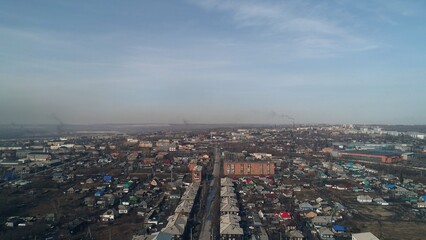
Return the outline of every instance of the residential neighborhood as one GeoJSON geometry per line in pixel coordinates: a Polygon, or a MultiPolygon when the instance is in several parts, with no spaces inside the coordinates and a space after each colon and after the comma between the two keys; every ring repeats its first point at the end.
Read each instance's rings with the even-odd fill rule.
{"type": "Polygon", "coordinates": [[[0,239],[131,239],[135,240],[156,239],[201,239],[208,235],[212,239],[295,239],[419,239],[426,223],[426,183],[424,179],[426,160],[425,142],[416,138],[379,134],[355,133],[346,126],[306,126],[275,128],[222,128],[187,131],[149,132],[137,135],[120,134],[72,134],[58,138],[52,137],[32,139],[3,140],[0,147],[1,189],[3,205],[1,209],[2,223],[0,239]],[[392,156],[393,161],[383,161],[382,156],[392,156]],[[204,226],[207,220],[212,225],[204,226]]]}

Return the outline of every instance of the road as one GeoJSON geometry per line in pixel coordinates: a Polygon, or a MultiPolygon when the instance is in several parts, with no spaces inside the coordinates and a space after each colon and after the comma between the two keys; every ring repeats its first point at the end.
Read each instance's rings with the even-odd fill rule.
{"type": "Polygon", "coordinates": [[[215,150],[215,157],[212,178],[210,181],[209,193],[206,202],[204,213],[202,226],[201,231],[199,238],[201,240],[214,239],[218,239],[219,236],[215,236],[218,231],[217,226],[218,228],[219,223],[212,225],[212,223],[219,220],[217,218],[219,214],[219,205],[218,203],[220,191],[220,152],[217,147],[215,150]]]}

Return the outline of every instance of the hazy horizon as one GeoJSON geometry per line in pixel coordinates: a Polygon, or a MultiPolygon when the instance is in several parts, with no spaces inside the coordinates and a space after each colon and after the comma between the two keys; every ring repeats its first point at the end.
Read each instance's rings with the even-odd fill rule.
{"type": "Polygon", "coordinates": [[[136,123],[180,124],[184,123],[227,124],[313,124],[425,124],[426,54],[426,1],[377,0],[361,2],[357,1],[233,1],[198,0],[161,1],[67,1],[45,0],[34,2],[3,1],[0,8],[0,124],[71,124],[136,123]]]}

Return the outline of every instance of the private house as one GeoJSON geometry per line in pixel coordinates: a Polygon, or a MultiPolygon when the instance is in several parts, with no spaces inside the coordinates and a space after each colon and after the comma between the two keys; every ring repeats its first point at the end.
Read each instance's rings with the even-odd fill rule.
{"type": "Polygon", "coordinates": [[[62,172],[54,172],[52,175],[52,180],[56,182],[60,183],[64,182],[64,177],[62,172]]]}
{"type": "Polygon", "coordinates": [[[306,213],[303,215],[307,218],[313,218],[317,216],[317,213],[313,211],[311,211],[306,213]]]}
{"type": "Polygon", "coordinates": [[[100,220],[103,222],[107,222],[114,221],[118,216],[118,212],[114,209],[110,209],[108,210],[101,215],[100,216],[100,220]]]}
{"type": "Polygon", "coordinates": [[[103,181],[107,183],[111,183],[113,178],[111,177],[113,176],[107,175],[103,177],[103,181]]]}
{"type": "Polygon", "coordinates": [[[330,216],[317,216],[312,219],[311,218],[311,222],[315,227],[315,228],[327,226],[327,225],[332,223],[332,217],[330,216]]]}
{"type": "Polygon", "coordinates": [[[379,238],[378,238],[370,232],[366,232],[362,233],[357,233],[352,234],[352,240],[379,240],[379,238]]]}
{"type": "Polygon", "coordinates": [[[275,213],[275,214],[279,219],[283,220],[287,220],[292,219],[291,213],[286,211],[282,211],[278,213],[275,213]]]}
{"type": "Polygon", "coordinates": [[[104,195],[106,191],[106,189],[104,188],[99,189],[96,193],[95,191],[95,197],[100,197],[104,195]]]}
{"type": "Polygon", "coordinates": [[[121,214],[128,214],[129,210],[129,206],[128,206],[121,204],[118,206],[118,213],[121,214]]]}
{"type": "Polygon", "coordinates": [[[418,202],[417,204],[417,208],[426,208],[426,202],[418,202]]]}
{"type": "Polygon", "coordinates": [[[284,224],[287,231],[296,230],[296,228],[297,226],[295,221],[293,220],[286,220],[284,224]]]}
{"type": "Polygon", "coordinates": [[[46,153],[31,153],[27,154],[27,159],[31,161],[40,162],[50,161],[52,158],[52,156],[50,154],[46,153]]]}
{"type": "Polygon", "coordinates": [[[372,203],[373,199],[369,196],[367,195],[361,195],[357,196],[357,201],[361,203],[372,203]]]}
{"type": "Polygon", "coordinates": [[[335,239],[335,235],[330,229],[325,227],[322,227],[318,229],[318,233],[319,235],[321,240],[325,240],[325,239],[329,240],[331,239],[335,239]]]}
{"type": "Polygon", "coordinates": [[[88,206],[89,207],[93,207],[95,203],[96,202],[94,197],[85,197],[84,200],[84,205],[88,206]]]}
{"type": "Polygon", "coordinates": [[[393,190],[394,195],[397,197],[405,197],[409,198],[410,197],[417,198],[418,194],[414,192],[402,187],[397,187],[397,188],[393,190]]]}
{"type": "Polygon", "coordinates": [[[379,205],[386,206],[387,206],[390,204],[387,202],[382,198],[376,198],[372,200],[379,205]]]}
{"type": "Polygon", "coordinates": [[[341,225],[333,225],[332,227],[332,231],[336,233],[343,232],[347,231],[346,230],[346,227],[341,225]]]}
{"type": "Polygon", "coordinates": [[[302,202],[304,203],[299,204],[299,209],[302,211],[310,211],[314,210],[314,208],[311,204],[307,202],[302,202]]]}
{"type": "Polygon", "coordinates": [[[288,235],[290,240],[304,240],[304,236],[302,232],[297,230],[294,230],[290,231],[288,235]]]}

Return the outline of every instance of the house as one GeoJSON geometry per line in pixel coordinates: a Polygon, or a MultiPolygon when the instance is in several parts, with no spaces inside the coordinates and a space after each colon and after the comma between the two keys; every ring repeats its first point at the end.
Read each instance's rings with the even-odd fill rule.
{"type": "Polygon", "coordinates": [[[316,228],[320,227],[327,226],[327,225],[332,223],[332,217],[330,216],[317,216],[312,219],[311,218],[311,222],[316,228]]]}
{"type": "Polygon", "coordinates": [[[99,189],[95,194],[95,197],[100,197],[104,195],[106,190],[105,188],[103,188],[99,189]]]}
{"type": "Polygon", "coordinates": [[[27,159],[31,160],[32,161],[49,161],[53,158],[52,157],[50,154],[46,153],[39,153],[35,152],[37,153],[31,153],[27,154],[27,159]]]}
{"type": "Polygon", "coordinates": [[[304,236],[302,232],[297,230],[294,230],[290,231],[288,235],[289,235],[289,239],[292,240],[304,240],[304,236]]]}
{"type": "Polygon", "coordinates": [[[383,186],[385,187],[384,188],[387,190],[392,190],[396,188],[396,185],[394,184],[387,184],[383,186]]]}
{"type": "Polygon", "coordinates": [[[103,181],[107,183],[111,183],[113,178],[111,177],[113,176],[107,175],[103,177],[103,181]]]}
{"type": "Polygon", "coordinates": [[[64,180],[63,173],[61,172],[55,172],[54,174],[53,172],[52,179],[53,181],[60,182],[64,182],[64,180]]]}
{"type": "Polygon", "coordinates": [[[332,227],[332,231],[336,233],[343,232],[347,231],[346,230],[346,227],[341,225],[333,225],[332,227]]]}
{"type": "Polygon", "coordinates": [[[366,195],[361,195],[357,196],[357,201],[361,203],[371,203],[373,200],[370,196],[366,195]]]}
{"type": "Polygon", "coordinates": [[[334,208],[338,211],[345,211],[346,207],[342,205],[342,204],[338,202],[334,202],[334,208]]]}
{"type": "Polygon", "coordinates": [[[4,224],[8,227],[13,227],[18,226],[19,223],[24,222],[18,217],[9,217],[6,223],[4,224]]]}
{"type": "Polygon", "coordinates": [[[302,211],[310,211],[314,210],[314,208],[311,204],[307,202],[302,202],[304,203],[299,204],[299,209],[302,211]]]}
{"type": "Polygon", "coordinates": [[[311,211],[306,213],[303,215],[307,218],[313,218],[317,216],[317,213],[313,211],[311,211]]]}
{"type": "Polygon", "coordinates": [[[112,206],[115,204],[115,196],[112,194],[104,194],[104,197],[103,195],[102,200],[104,200],[107,205],[112,206]]]}
{"type": "Polygon", "coordinates": [[[379,205],[386,206],[387,206],[390,204],[387,202],[382,198],[376,198],[372,200],[379,205]]]}
{"type": "Polygon", "coordinates": [[[287,231],[296,230],[296,228],[297,226],[295,221],[293,220],[287,220],[284,224],[287,231]]]}
{"type": "Polygon", "coordinates": [[[91,178],[88,178],[85,182],[88,184],[93,184],[94,182],[95,181],[91,178]]]}
{"type": "Polygon", "coordinates": [[[114,221],[118,216],[118,212],[114,209],[110,209],[108,210],[101,215],[100,216],[101,221],[105,222],[114,221]]]}
{"type": "Polygon", "coordinates": [[[426,202],[418,202],[417,204],[417,208],[426,208],[426,202]]]}
{"type": "Polygon", "coordinates": [[[147,209],[147,205],[148,206],[146,201],[144,200],[142,200],[139,205],[141,208],[146,209],[147,209]]]}
{"type": "Polygon", "coordinates": [[[293,193],[295,193],[291,190],[284,190],[286,191],[282,191],[284,192],[282,193],[284,197],[289,198],[293,197],[293,193]]]}
{"type": "Polygon", "coordinates": [[[282,212],[276,213],[274,214],[281,219],[286,220],[291,219],[292,217],[290,212],[284,211],[280,211],[282,212]]]}
{"type": "Polygon", "coordinates": [[[75,193],[75,189],[73,187],[69,187],[71,188],[67,189],[67,193],[70,194],[71,194],[75,193]]]}
{"type": "Polygon", "coordinates": [[[416,197],[417,199],[417,193],[414,192],[402,187],[397,187],[397,188],[393,190],[395,196],[406,197],[416,197]]]}
{"type": "Polygon", "coordinates": [[[85,197],[84,200],[84,205],[88,206],[89,207],[93,207],[95,203],[95,198],[93,197],[85,197]]]}
{"type": "Polygon", "coordinates": [[[325,240],[323,239],[331,240],[329,239],[333,239],[335,238],[335,234],[328,228],[324,227],[322,227],[318,229],[318,233],[320,237],[320,239],[325,240]]]}
{"type": "Polygon", "coordinates": [[[378,238],[370,232],[363,232],[365,233],[360,233],[352,234],[352,240],[379,240],[379,238],[378,238]]]}
{"type": "Polygon", "coordinates": [[[129,210],[129,206],[128,206],[121,204],[118,206],[118,213],[121,214],[128,214],[129,210]]]}

